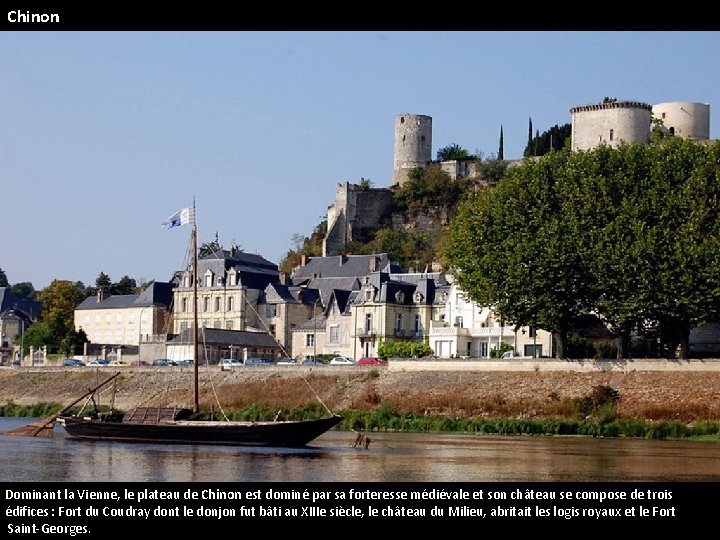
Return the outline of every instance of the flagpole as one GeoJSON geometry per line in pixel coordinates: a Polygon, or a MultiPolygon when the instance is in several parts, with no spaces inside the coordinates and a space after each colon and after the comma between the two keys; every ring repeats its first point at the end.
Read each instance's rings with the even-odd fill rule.
{"type": "Polygon", "coordinates": [[[193,344],[194,366],[194,412],[198,415],[200,411],[199,402],[199,367],[198,322],[198,295],[197,291],[198,285],[198,260],[197,237],[197,230],[195,212],[195,200],[193,197],[192,234],[193,258],[193,315],[194,319],[193,330],[193,344]]]}

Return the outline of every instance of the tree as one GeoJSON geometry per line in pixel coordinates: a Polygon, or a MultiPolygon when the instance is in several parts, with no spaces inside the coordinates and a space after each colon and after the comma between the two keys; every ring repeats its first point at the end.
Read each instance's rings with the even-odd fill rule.
{"type": "Polygon", "coordinates": [[[459,160],[468,158],[469,154],[467,150],[456,143],[453,143],[442,148],[437,151],[437,161],[459,160]]]}
{"type": "Polygon", "coordinates": [[[499,144],[499,148],[497,158],[497,160],[504,160],[504,147],[503,132],[503,128],[501,124],[500,133],[499,144]]]}
{"type": "Polygon", "coordinates": [[[0,267],[0,287],[9,287],[9,283],[6,275],[4,271],[0,267]]]}
{"type": "Polygon", "coordinates": [[[137,293],[137,285],[135,280],[130,278],[126,275],[121,278],[119,282],[113,283],[110,287],[110,294],[117,295],[128,295],[137,293]]]}
{"type": "Polygon", "coordinates": [[[223,248],[219,241],[218,233],[216,232],[214,240],[210,242],[206,242],[201,245],[198,251],[198,257],[201,259],[209,257],[216,257],[217,253],[221,252],[223,248]]]}
{"type": "Polygon", "coordinates": [[[561,150],[568,147],[572,130],[572,125],[568,123],[561,126],[556,125],[541,134],[538,133],[535,138],[530,139],[524,151],[524,156],[540,156],[544,155],[552,150],[561,150]]]}
{"type": "Polygon", "coordinates": [[[50,346],[50,350],[57,348],[69,332],[74,330],[74,308],[84,299],[84,291],[78,288],[77,283],[61,280],[54,280],[47,288],[42,290],[38,295],[39,300],[42,304],[41,321],[46,325],[49,332],[48,342],[41,344],[50,346]]]}
{"type": "Polygon", "coordinates": [[[532,147],[533,132],[532,121],[531,116],[529,119],[528,136],[526,148],[524,154],[525,158],[526,157],[532,155],[528,153],[532,147]]]}
{"type": "Polygon", "coordinates": [[[596,313],[621,340],[617,355],[623,357],[630,333],[659,338],[671,354],[679,345],[681,358],[686,355],[690,329],[700,323],[718,319],[720,315],[720,256],[720,184],[716,165],[720,156],[720,142],[709,145],[672,137],[657,145],[622,145],[616,149],[605,146],[586,152],[554,152],[509,170],[495,191],[483,190],[464,203],[451,224],[448,245],[448,261],[456,270],[456,281],[477,303],[493,306],[507,321],[553,331],[557,356],[564,356],[564,340],[583,315],[596,313]]]}
{"type": "Polygon", "coordinates": [[[96,280],[95,284],[96,288],[105,290],[109,289],[112,283],[111,279],[108,275],[101,271],[96,280]]]}
{"type": "Polygon", "coordinates": [[[37,293],[33,286],[31,282],[21,282],[12,285],[11,290],[19,299],[36,300],[37,293]]]}

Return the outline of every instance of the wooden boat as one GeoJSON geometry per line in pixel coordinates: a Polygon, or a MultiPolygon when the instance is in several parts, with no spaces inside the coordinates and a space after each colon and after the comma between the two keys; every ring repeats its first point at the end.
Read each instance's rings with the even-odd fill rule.
{"type": "MultiPolygon", "coordinates": [[[[342,416],[330,413],[324,418],[307,420],[245,421],[227,421],[203,419],[200,411],[198,393],[198,325],[197,302],[194,305],[194,408],[137,408],[126,414],[115,413],[69,414],[66,409],[54,418],[65,430],[70,437],[87,440],[107,440],[150,443],[169,443],[294,447],[303,447],[342,421],[342,416]]],[[[194,295],[197,301],[197,275],[198,260],[197,231],[195,224],[193,207],[191,211],[194,289],[194,295]]],[[[107,384],[117,377],[117,373],[100,386],[107,384]]],[[[90,397],[99,387],[85,394],[90,397]]],[[[29,426],[26,431],[30,433],[36,429],[29,426]]]]}
{"type": "Polygon", "coordinates": [[[229,445],[256,446],[303,447],[339,423],[343,418],[335,415],[320,419],[292,421],[264,421],[260,422],[232,421],[195,420],[191,409],[153,408],[138,408],[125,415],[114,414],[82,416],[59,416],[57,420],[71,437],[89,440],[108,440],[130,442],[229,445]]]}

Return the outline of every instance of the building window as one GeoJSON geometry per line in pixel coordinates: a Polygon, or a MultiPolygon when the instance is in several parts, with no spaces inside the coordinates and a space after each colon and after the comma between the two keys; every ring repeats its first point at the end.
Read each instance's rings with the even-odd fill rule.
{"type": "Polygon", "coordinates": [[[275,304],[267,304],[266,307],[266,317],[276,317],[277,315],[277,305],[275,304]]]}
{"type": "Polygon", "coordinates": [[[413,325],[415,336],[417,336],[421,335],[422,326],[421,325],[420,315],[417,313],[414,317],[414,327],[413,325]]]}
{"type": "Polygon", "coordinates": [[[227,311],[232,311],[234,306],[234,298],[232,297],[228,297],[227,302],[227,311]]]}
{"type": "Polygon", "coordinates": [[[183,312],[187,312],[188,310],[188,299],[186,298],[182,298],[181,303],[181,311],[183,312]]]}
{"type": "Polygon", "coordinates": [[[213,324],[213,328],[217,329],[221,329],[222,328],[220,320],[215,320],[213,324]]]}
{"type": "Polygon", "coordinates": [[[463,317],[461,316],[456,316],[455,319],[454,326],[461,328],[463,327],[463,317]]]}
{"type": "Polygon", "coordinates": [[[402,330],[403,328],[403,314],[399,312],[396,316],[396,320],[395,327],[396,330],[402,330]]]}
{"type": "Polygon", "coordinates": [[[306,347],[310,347],[314,346],[315,340],[315,335],[313,334],[306,334],[306,344],[305,342],[306,347]]]}
{"type": "Polygon", "coordinates": [[[213,275],[209,274],[205,276],[205,286],[207,287],[211,287],[212,285],[212,276],[213,275]]]}
{"type": "Polygon", "coordinates": [[[339,341],[339,325],[331,325],[330,328],[330,332],[329,337],[330,343],[338,343],[339,341]]]}
{"type": "Polygon", "coordinates": [[[188,323],[186,322],[181,322],[179,326],[179,331],[182,332],[188,329],[188,323]]]}
{"type": "Polygon", "coordinates": [[[204,297],[203,300],[203,311],[208,313],[209,309],[210,297],[204,297]]]}
{"type": "Polygon", "coordinates": [[[609,140],[612,141],[614,140],[614,130],[612,129],[610,129],[609,134],[609,140]]]}
{"type": "Polygon", "coordinates": [[[366,333],[370,333],[372,329],[372,314],[368,312],[365,316],[365,331],[366,333]]]}
{"type": "Polygon", "coordinates": [[[215,300],[215,312],[217,312],[221,311],[221,304],[222,300],[220,297],[216,297],[215,300]]]}
{"type": "Polygon", "coordinates": [[[226,329],[229,330],[233,330],[233,322],[232,320],[228,320],[227,322],[226,320],[226,329]]]}

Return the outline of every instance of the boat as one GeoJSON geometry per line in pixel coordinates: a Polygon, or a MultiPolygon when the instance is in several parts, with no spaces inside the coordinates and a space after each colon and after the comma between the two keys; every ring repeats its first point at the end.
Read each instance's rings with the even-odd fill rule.
{"type": "MultiPolygon", "coordinates": [[[[69,406],[48,421],[40,422],[27,426],[25,434],[47,433],[47,426],[56,420],[71,438],[96,441],[117,441],[168,444],[168,443],[287,447],[303,447],[342,422],[342,416],[333,413],[326,407],[328,415],[323,418],[304,420],[242,421],[219,420],[205,417],[200,411],[198,387],[198,324],[197,301],[194,304],[194,348],[193,375],[194,403],[192,408],[150,407],[139,407],[124,413],[114,411],[101,413],[96,405],[91,413],[70,413],[69,406]]],[[[193,256],[194,296],[197,300],[197,278],[198,256],[197,229],[195,221],[193,208],[185,208],[166,221],[174,226],[192,223],[191,239],[193,256]]],[[[95,402],[93,396],[98,389],[116,380],[119,372],[85,394],[86,398],[95,402]]]]}

